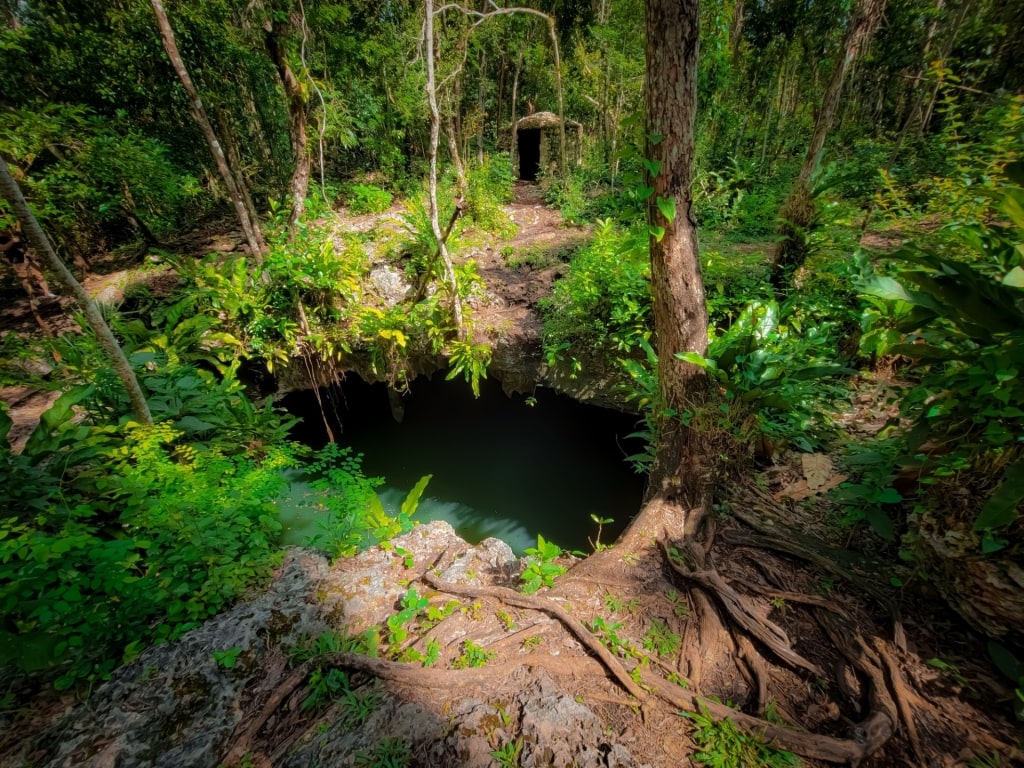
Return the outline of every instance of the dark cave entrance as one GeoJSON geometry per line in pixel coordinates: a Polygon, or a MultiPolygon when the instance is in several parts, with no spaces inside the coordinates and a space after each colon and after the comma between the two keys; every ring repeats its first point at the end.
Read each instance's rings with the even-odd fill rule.
{"type": "Polygon", "coordinates": [[[540,151],[541,129],[524,129],[518,131],[517,136],[519,160],[519,179],[525,181],[536,181],[540,166],[540,151]]]}

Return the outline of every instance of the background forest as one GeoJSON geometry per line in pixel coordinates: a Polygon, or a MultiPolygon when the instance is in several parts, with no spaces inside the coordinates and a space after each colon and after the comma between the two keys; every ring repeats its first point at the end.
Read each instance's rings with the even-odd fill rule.
{"type": "MultiPolygon", "coordinates": [[[[477,389],[506,330],[489,324],[479,309],[488,287],[465,249],[516,232],[503,208],[514,196],[516,121],[545,110],[582,125],[581,157],[542,168],[538,188],[567,225],[586,228],[586,242],[555,258],[565,273],[540,305],[545,360],[568,377],[604,374],[615,380],[623,406],[638,411],[652,448],[630,458],[646,472],[667,419],[707,433],[717,486],[743,485],[785,452],[831,455],[843,473],[819,522],[836,539],[869,550],[903,569],[888,587],[933,589],[988,640],[989,655],[1018,698],[1007,706],[1024,713],[1024,521],[1024,64],[1024,2],[1009,0],[743,0],[701,4],[692,209],[652,194],[660,167],[648,150],[664,139],[644,127],[645,17],[641,0],[552,0],[514,11],[492,4],[438,7],[410,0],[202,0],[0,0],[0,155],[6,165],[0,231],[26,227],[11,190],[20,189],[55,253],[77,276],[128,269],[138,278],[118,305],[77,316],[70,331],[41,316],[44,333],[2,332],[0,385],[29,385],[62,393],[19,452],[0,444],[0,662],[64,689],[99,681],[154,642],[178,637],[267,580],[281,556],[276,502],[293,475],[307,478],[335,518],[317,544],[342,557],[410,528],[421,486],[393,518],[384,513],[357,457],[333,445],[316,452],[289,439],[292,418],[258,395],[260,383],[289,369],[309,382],[334,380],[355,359],[400,393],[424,357],[442,358],[449,374],[477,389]],[[649,245],[665,235],[645,214],[653,203],[669,221],[688,214],[699,230],[710,345],[681,357],[711,377],[710,400],[691,411],[669,411],[660,394],[652,314],[649,245]],[[340,209],[352,217],[394,211],[402,226],[385,236],[329,228],[340,209]],[[381,260],[397,266],[414,290],[401,302],[383,301],[367,276],[381,260]],[[238,249],[210,254],[191,234],[233,231],[238,249]],[[126,360],[120,370],[96,323],[108,325],[126,360]],[[874,431],[850,429],[850,420],[877,421],[874,431]]],[[[549,543],[540,540],[524,583],[533,592],[559,575],[549,543]]],[[[550,255],[508,251],[509,270],[540,269],[550,255]]],[[[8,278],[4,298],[19,301],[16,282],[8,278]]],[[[14,422],[0,410],[0,438],[14,422]]]]}

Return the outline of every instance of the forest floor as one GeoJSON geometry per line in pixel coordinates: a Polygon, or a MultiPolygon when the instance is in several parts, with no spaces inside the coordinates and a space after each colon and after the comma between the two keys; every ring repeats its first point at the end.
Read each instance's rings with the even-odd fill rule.
{"type": "MultiPolygon", "coordinates": [[[[692,547],[676,541],[649,542],[632,552],[606,548],[583,560],[562,560],[568,571],[536,596],[522,596],[507,572],[482,570],[458,583],[439,581],[430,568],[398,576],[433,600],[458,599],[467,610],[452,615],[443,635],[442,660],[454,661],[465,638],[472,637],[493,657],[477,669],[437,670],[384,661],[353,667],[352,659],[338,659],[339,666],[385,680],[390,695],[432,707],[443,722],[461,701],[510,702],[539,675],[547,675],[563,693],[594,711],[601,723],[604,755],[611,744],[625,746],[636,765],[680,766],[702,751],[712,766],[788,765],[784,758],[753,750],[728,729],[680,714],[704,711],[717,720],[732,706],[736,722],[804,756],[806,766],[846,763],[864,766],[994,766],[1021,764],[1021,732],[1012,715],[1012,693],[988,664],[984,641],[866,529],[839,526],[840,513],[823,493],[842,480],[837,457],[783,453],[767,466],[731,481],[708,534],[692,547]],[[527,648],[523,626],[542,639],[527,648]],[[999,754],[1002,762],[981,762],[999,754]]],[[[475,247],[472,254],[492,298],[481,310],[481,324],[502,333],[540,334],[536,305],[562,273],[567,256],[587,240],[586,229],[564,228],[533,187],[521,184],[508,210],[520,229],[514,239],[475,247]]],[[[260,729],[269,701],[285,702],[298,682],[280,668],[255,677],[232,743],[243,741],[253,766],[276,765],[281,730],[260,729]]],[[[893,415],[891,388],[885,380],[863,376],[839,422],[861,438],[877,430],[893,415]]],[[[0,396],[9,403],[23,439],[53,395],[6,390],[0,396]]],[[[13,301],[0,314],[0,332],[37,332],[26,301],[13,301]]],[[[86,281],[90,292],[116,299],[133,272],[119,267],[86,281]]],[[[224,232],[205,232],[182,245],[184,250],[229,250],[239,242],[224,232]]],[[[338,227],[363,231],[393,220],[394,214],[338,220],[338,227]]],[[[520,722],[525,706],[520,701],[497,722],[512,744],[523,736],[502,721],[520,722]]],[[[323,721],[291,717],[294,739],[323,721]]],[[[464,765],[512,765],[485,753],[464,765]]],[[[174,277],[162,269],[142,273],[143,279],[166,283],[174,277]]],[[[882,233],[870,234],[882,245],[893,238],[882,233]]],[[[416,765],[442,765],[420,757],[416,765]]],[[[528,743],[523,754],[541,754],[528,743]]]]}

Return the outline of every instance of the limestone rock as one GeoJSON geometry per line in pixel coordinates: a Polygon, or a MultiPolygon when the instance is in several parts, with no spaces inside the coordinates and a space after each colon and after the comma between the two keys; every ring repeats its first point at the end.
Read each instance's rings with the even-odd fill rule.
{"type": "MultiPolygon", "coordinates": [[[[175,641],[149,648],[133,663],[117,670],[88,700],[59,719],[22,751],[23,763],[51,768],[216,768],[231,746],[233,733],[243,718],[259,707],[287,675],[288,649],[331,628],[354,635],[393,616],[410,582],[443,560],[445,580],[509,583],[516,579],[520,567],[507,544],[492,538],[474,548],[458,537],[448,523],[432,522],[395,539],[389,547],[376,547],[332,565],[319,551],[292,548],[267,592],[214,618],[175,641]],[[229,669],[217,663],[213,653],[240,648],[237,664],[229,669]]],[[[521,666],[483,701],[480,690],[443,708],[435,690],[360,683],[378,701],[362,722],[354,722],[342,702],[302,726],[308,729],[287,753],[273,756],[272,765],[290,768],[312,765],[349,766],[389,745],[408,752],[414,766],[493,766],[492,750],[521,738],[521,766],[579,766],[583,768],[633,768],[627,750],[606,745],[599,717],[562,690],[543,670],[521,666]]]]}

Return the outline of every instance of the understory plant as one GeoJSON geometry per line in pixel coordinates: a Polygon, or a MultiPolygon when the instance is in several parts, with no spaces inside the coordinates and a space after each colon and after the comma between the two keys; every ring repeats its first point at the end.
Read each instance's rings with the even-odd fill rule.
{"type": "Polygon", "coordinates": [[[562,553],[561,548],[552,542],[545,540],[542,534],[537,534],[537,547],[529,547],[524,550],[526,557],[526,566],[520,577],[523,583],[522,591],[527,594],[531,594],[537,591],[542,587],[552,587],[556,577],[566,572],[566,568],[554,562],[562,553]]]}
{"type": "Polygon", "coordinates": [[[827,402],[842,396],[843,388],[824,381],[857,372],[835,363],[835,337],[828,322],[804,326],[798,313],[791,309],[786,320],[782,319],[783,308],[774,300],[751,303],[728,330],[711,338],[706,356],[693,353],[679,353],[677,357],[705,369],[721,389],[727,407],[735,406],[753,413],[758,422],[758,430],[777,443],[790,443],[805,451],[813,450],[821,444],[827,422],[827,402]]]}
{"type": "Polygon", "coordinates": [[[694,728],[689,735],[699,749],[692,757],[696,763],[713,768],[748,768],[755,765],[764,768],[792,768],[800,765],[800,761],[793,753],[771,747],[756,737],[740,731],[730,718],[714,720],[702,706],[699,712],[681,714],[693,722],[694,728]]]}
{"type": "Polygon", "coordinates": [[[869,272],[861,287],[871,305],[865,316],[866,332],[861,341],[862,348],[877,355],[897,355],[914,362],[907,375],[914,382],[901,396],[901,416],[912,421],[914,426],[902,435],[903,465],[915,468],[923,483],[941,486],[952,481],[973,491],[963,513],[987,552],[1002,549],[1011,543],[996,532],[1007,531],[1017,523],[1024,498],[1024,363],[1024,273],[1020,248],[1024,240],[1024,187],[1017,185],[999,195],[998,206],[1010,222],[1009,228],[978,222],[950,228],[951,242],[945,249],[910,245],[886,257],[885,272],[869,272]]]}
{"type": "MultiPolygon", "coordinates": [[[[15,454],[0,440],[1,507],[6,511],[0,525],[0,596],[4,609],[0,664],[15,664],[25,671],[50,670],[59,688],[106,675],[121,659],[130,660],[151,641],[175,637],[223,608],[255,584],[268,578],[277,560],[276,536],[280,528],[273,501],[286,484],[281,471],[297,464],[297,450],[289,443],[230,453],[221,447],[188,439],[167,422],[148,427],[130,424],[122,427],[78,421],[66,400],[44,419],[22,453],[15,454]]],[[[5,437],[11,422],[0,417],[0,437],[5,437]]]]}

